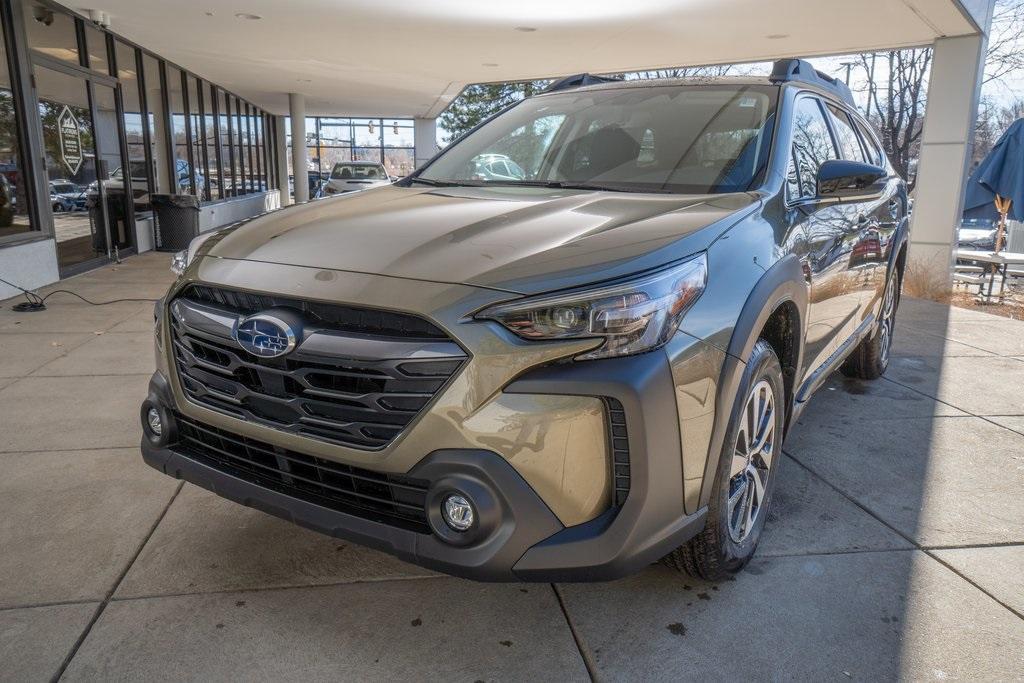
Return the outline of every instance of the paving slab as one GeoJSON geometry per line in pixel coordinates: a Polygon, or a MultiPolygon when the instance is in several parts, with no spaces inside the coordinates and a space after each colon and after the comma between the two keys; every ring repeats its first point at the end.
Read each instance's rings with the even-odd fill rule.
{"type": "Polygon", "coordinates": [[[383,553],[308,530],[253,509],[226,500],[197,487],[186,484],[118,589],[117,597],[145,596],[338,583],[433,575],[430,571],[403,562],[383,553]]]}
{"type": "Polygon", "coordinates": [[[119,332],[110,331],[95,336],[51,362],[40,367],[33,372],[33,376],[61,376],[115,374],[152,374],[155,369],[154,335],[152,331],[146,332],[119,332]]]}
{"type": "Polygon", "coordinates": [[[152,306],[145,310],[137,313],[110,328],[108,332],[147,332],[153,335],[155,325],[152,306]]]}
{"type": "Polygon", "coordinates": [[[22,379],[0,392],[0,452],[12,452],[137,446],[141,438],[139,407],[146,394],[150,374],[133,375],[61,377],[30,377],[22,379]]]}
{"type": "Polygon", "coordinates": [[[19,378],[15,377],[0,377],[0,390],[2,390],[6,387],[17,382],[19,378]]]}
{"type": "Polygon", "coordinates": [[[32,333],[28,334],[5,334],[0,337],[0,377],[23,377],[44,365],[67,354],[71,350],[82,344],[91,340],[94,335],[90,333],[32,333]]]}
{"type": "Polygon", "coordinates": [[[898,383],[960,409],[978,415],[1001,415],[1024,414],[1024,398],[1020,390],[1024,383],[1024,364],[1010,358],[996,357],[961,357],[943,358],[893,357],[884,378],[898,383]]]}
{"type": "Polygon", "coordinates": [[[15,333],[89,332],[104,331],[135,314],[145,310],[152,311],[152,304],[142,303],[120,303],[101,306],[93,306],[73,300],[65,303],[55,303],[47,302],[47,310],[31,313],[19,313],[6,309],[0,310],[0,333],[6,334],[15,333]]]}
{"type": "Polygon", "coordinates": [[[905,549],[913,546],[907,541],[840,494],[818,477],[787,457],[783,457],[780,463],[777,485],[762,538],[757,551],[758,557],[831,553],[867,550],[905,549]]]}
{"type": "Polygon", "coordinates": [[[63,281],[52,286],[40,289],[38,293],[44,296],[53,291],[61,291],[47,300],[48,307],[51,302],[69,305],[80,303],[79,299],[65,292],[70,291],[96,303],[127,299],[157,299],[165,294],[173,279],[146,279],[142,277],[130,278],[119,278],[115,277],[89,280],[77,278],[69,281],[63,281]]]}
{"type": "Polygon", "coordinates": [[[990,416],[987,419],[1017,433],[1024,434],[1024,416],[990,416]]]}
{"type": "Polygon", "coordinates": [[[592,654],[602,680],[916,680],[931,679],[1010,680],[1019,678],[1024,662],[1024,622],[937,562],[916,550],[803,557],[756,559],[735,580],[714,585],[693,581],[663,567],[653,567],[636,576],[615,583],[560,585],[566,607],[582,641],[592,654]]]}
{"type": "MultiPolygon", "coordinates": [[[[989,316],[989,320],[981,321],[972,320],[947,323],[940,333],[948,339],[1005,356],[1019,355],[1024,354],[1024,321],[1015,320],[997,316],[989,316]]],[[[909,323],[908,327],[921,329],[921,323],[909,323]]],[[[936,325],[927,329],[938,329],[936,325]]]]}
{"type": "MultiPolygon", "coordinates": [[[[867,420],[885,420],[937,416],[963,416],[968,413],[893,382],[881,381],[868,381],[846,377],[839,373],[835,373],[814,393],[809,405],[814,407],[815,420],[827,415],[830,420],[842,426],[856,428],[867,420]]],[[[793,429],[801,429],[807,422],[806,411],[797,422],[793,429]]]]}
{"type": "Polygon", "coordinates": [[[835,424],[827,413],[819,412],[813,403],[805,414],[808,424],[791,432],[784,447],[787,453],[899,531],[921,545],[932,546],[1024,542],[1024,497],[1008,493],[1024,490],[1024,436],[977,417],[941,417],[865,422],[858,430],[835,424]]]}
{"type": "Polygon", "coordinates": [[[935,555],[975,583],[995,598],[1014,610],[1020,615],[1024,614],[1024,545],[982,547],[938,550],[933,551],[935,555]]]}
{"type": "Polygon", "coordinates": [[[0,453],[0,526],[0,607],[22,606],[65,601],[102,599],[110,592],[179,485],[145,465],[136,449],[120,449],[43,453],[0,453]]]}
{"type": "Polygon", "coordinates": [[[447,578],[437,578],[333,586],[157,598],[111,602],[69,666],[66,681],[122,680],[175,681],[191,679],[272,681],[381,680],[534,680],[587,681],[587,672],[553,592],[549,585],[481,584],[447,578]]]}
{"type": "Polygon", "coordinates": [[[901,298],[897,316],[898,325],[902,323],[929,323],[964,322],[976,321],[983,322],[991,320],[995,316],[977,308],[964,308],[923,299],[919,299],[903,295],[901,298]]]}
{"type": "Polygon", "coordinates": [[[97,609],[97,602],[85,604],[60,605],[0,611],[0,682],[46,681],[53,678],[97,609]]]}
{"type": "Polygon", "coordinates": [[[991,352],[971,345],[945,338],[939,334],[924,331],[914,327],[910,324],[902,324],[898,322],[891,352],[892,356],[943,356],[947,357],[964,356],[989,356],[996,355],[991,352]]]}

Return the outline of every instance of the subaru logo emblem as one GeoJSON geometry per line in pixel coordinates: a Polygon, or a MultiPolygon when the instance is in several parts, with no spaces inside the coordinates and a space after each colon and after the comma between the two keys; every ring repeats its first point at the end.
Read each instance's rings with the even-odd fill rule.
{"type": "Polygon", "coordinates": [[[240,347],[255,356],[266,358],[277,357],[291,352],[297,344],[297,335],[295,330],[285,322],[276,317],[266,314],[258,314],[241,319],[234,330],[234,337],[240,347]]]}

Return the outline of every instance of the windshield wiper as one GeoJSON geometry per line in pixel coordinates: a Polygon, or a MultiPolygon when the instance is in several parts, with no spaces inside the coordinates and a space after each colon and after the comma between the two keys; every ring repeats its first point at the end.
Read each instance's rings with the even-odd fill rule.
{"type": "Polygon", "coordinates": [[[523,180],[521,181],[485,181],[485,185],[506,186],[512,186],[537,187],[555,189],[567,189],[601,191],[635,193],[659,192],[663,194],[667,191],[660,189],[634,188],[617,185],[609,185],[579,181],[537,181],[523,180]]]}
{"type": "Polygon", "coordinates": [[[418,183],[435,187],[460,187],[464,186],[471,187],[480,187],[483,183],[471,181],[458,181],[436,180],[417,176],[408,179],[408,183],[418,183]]]}

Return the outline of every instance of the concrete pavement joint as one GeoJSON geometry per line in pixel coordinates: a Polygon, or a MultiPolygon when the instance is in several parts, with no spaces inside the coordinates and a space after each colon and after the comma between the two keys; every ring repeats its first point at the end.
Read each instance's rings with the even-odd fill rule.
{"type": "Polygon", "coordinates": [[[184,482],[180,482],[176,489],[126,565],[120,573],[80,635],[58,670],[52,678],[53,682],[59,681],[100,617],[110,602],[115,592],[140,555],[159,525],[163,520],[174,501],[184,486],[184,482]]]}
{"type": "Polygon", "coordinates": [[[1004,415],[987,416],[974,413],[969,410],[940,399],[899,381],[888,377],[882,376],[880,379],[887,381],[931,399],[937,402],[968,414],[967,415],[953,416],[923,416],[929,419],[943,419],[949,417],[975,417],[983,420],[995,426],[1015,434],[1022,434],[1020,432],[994,421],[989,417],[999,417],[1004,415]]]}
{"type": "MultiPolygon", "coordinates": [[[[781,452],[856,506],[905,540],[926,555],[942,565],[968,583],[1019,618],[1024,620],[1023,614],[995,596],[986,589],[937,556],[927,547],[921,545],[917,541],[894,526],[852,496],[841,489],[805,463],[783,448],[781,452]]],[[[893,552],[890,550],[882,552],[893,552]]]]}
{"type": "Polygon", "coordinates": [[[563,597],[556,584],[552,583],[550,584],[576,646],[583,661],[591,681],[594,682],[598,681],[597,670],[596,664],[593,660],[589,649],[583,641],[569,613],[563,597]]]}
{"type": "Polygon", "coordinates": [[[375,577],[319,583],[292,584],[280,585],[214,589],[189,592],[161,593],[132,596],[112,597],[110,601],[118,603],[167,598],[237,594],[242,593],[257,593],[318,588],[328,588],[352,585],[373,584],[403,581],[450,579],[456,578],[445,574],[430,575],[375,577]]]}

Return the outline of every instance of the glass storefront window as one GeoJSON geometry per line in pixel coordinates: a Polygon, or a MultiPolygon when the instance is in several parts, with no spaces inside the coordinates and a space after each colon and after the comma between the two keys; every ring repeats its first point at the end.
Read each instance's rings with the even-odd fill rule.
{"type": "Polygon", "coordinates": [[[6,40],[0,40],[0,238],[27,233],[34,230],[38,230],[39,226],[33,225],[29,208],[29,193],[33,194],[30,188],[32,177],[26,170],[23,154],[23,142],[17,112],[18,111],[11,86],[11,77],[6,58],[6,40]]]}
{"type": "Polygon", "coordinates": [[[160,193],[171,193],[175,191],[171,182],[166,152],[169,133],[166,127],[162,93],[159,62],[151,55],[143,54],[143,70],[146,93],[147,124],[149,128],[150,146],[150,161],[156,183],[156,191],[160,193]]]}
{"type": "Polygon", "coordinates": [[[197,194],[192,184],[192,167],[189,160],[189,140],[186,127],[186,112],[182,84],[182,72],[174,66],[166,65],[167,94],[171,115],[171,136],[173,143],[174,177],[172,181],[175,185],[175,192],[182,194],[197,194]]]}
{"type": "Polygon", "coordinates": [[[219,199],[223,198],[222,187],[222,179],[217,167],[218,143],[214,113],[218,91],[214,86],[204,89],[204,125],[206,149],[206,170],[204,174],[206,177],[211,199],[219,199]]]}
{"type": "Polygon", "coordinates": [[[136,50],[123,42],[117,41],[115,47],[118,75],[122,87],[124,128],[127,145],[130,171],[129,175],[136,214],[150,210],[149,197],[152,191],[145,144],[144,129],[137,69],[136,50]]]}
{"type": "Polygon", "coordinates": [[[106,34],[87,21],[84,26],[85,30],[87,54],[89,60],[88,64],[90,68],[101,73],[113,75],[110,71],[110,59],[109,61],[106,39],[106,34]]]}
{"type": "Polygon", "coordinates": [[[205,171],[207,165],[203,158],[205,150],[205,143],[204,139],[205,131],[201,114],[202,106],[206,104],[200,98],[200,87],[199,82],[194,76],[187,76],[188,88],[188,100],[191,137],[191,158],[195,169],[196,194],[205,199],[209,176],[205,171]]]}
{"type": "Polygon", "coordinates": [[[75,27],[75,20],[71,16],[36,3],[27,3],[23,9],[28,46],[33,50],[48,57],[81,66],[81,61],[75,27]]]}

